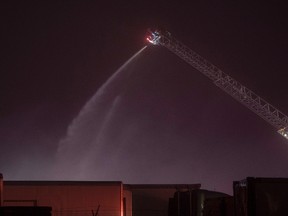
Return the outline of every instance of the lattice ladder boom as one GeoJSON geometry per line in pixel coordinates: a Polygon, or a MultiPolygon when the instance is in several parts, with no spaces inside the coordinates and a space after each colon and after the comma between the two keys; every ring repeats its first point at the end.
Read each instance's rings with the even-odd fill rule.
{"type": "Polygon", "coordinates": [[[186,62],[203,74],[213,81],[214,84],[230,95],[245,106],[276,128],[279,133],[288,140],[288,117],[282,112],[249,89],[225,73],[220,69],[192,50],[179,41],[172,37],[168,31],[163,33],[157,30],[158,31],[149,31],[149,35],[146,40],[155,45],[160,45],[165,47],[186,62]]]}

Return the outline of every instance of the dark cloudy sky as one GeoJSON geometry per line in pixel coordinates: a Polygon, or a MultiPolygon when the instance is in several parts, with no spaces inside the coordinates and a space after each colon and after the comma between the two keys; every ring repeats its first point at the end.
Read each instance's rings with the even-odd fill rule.
{"type": "MultiPolygon", "coordinates": [[[[185,3],[175,2],[174,3],[147,1],[129,3],[120,1],[101,3],[97,1],[57,1],[37,2],[15,1],[1,4],[0,19],[1,30],[0,67],[1,74],[0,85],[0,170],[6,179],[38,179],[49,178],[42,173],[54,163],[59,141],[66,137],[67,128],[86,103],[116,70],[145,45],[145,35],[147,28],[154,27],[168,30],[175,37],[284,112],[288,114],[287,89],[287,80],[288,16],[284,5],[274,3],[230,1],[224,3],[191,1],[185,3]]],[[[105,165],[105,169],[116,170],[115,166],[122,162],[127,167],[118,175],[107,175],[107,180],[122,180],[126,183],[202,183],[206,188],[230,191],[232,181],[251,176],[288,177],[288,143],[271,126],[217,88],[205,77],[164,48],[158,47],[147,47],[136,61],[126,69],[133,74],[118,84],[125,93],[125,98],[119,91],[121,104],[114,120],[110,120],[109,143],[114,143],[118,140],[110,137],[120,137],[122,147],[106,147],[105,151],[126,151],[111,164],[105,165]],[[139,175],[136,167],[129,167],[134,163],[143,169],[143,174],[139,175]],[[132,144],[139,144],[140,148],[136,149],[132,144]],[[131,128],[133,124],[133,135],[127,128],[131,128]],[[129,154],[133,156],[129,160],[125,157],[129,154]]],[[[104,160],[115,157],[101,152],[104,160]]],[[[95,180],[103,178],[92,175],[89,180],[95,180]]],[[[57,179],[57,174],[52,172],[51,179],[57,179]]],[[[114,95],[118,95],[119,88],[114,88],[114,95]]],[[[114,96],[109,103],[118,103],[114,96]]],[[[79,150],[89,148],[79,144],[79,150]]]]}

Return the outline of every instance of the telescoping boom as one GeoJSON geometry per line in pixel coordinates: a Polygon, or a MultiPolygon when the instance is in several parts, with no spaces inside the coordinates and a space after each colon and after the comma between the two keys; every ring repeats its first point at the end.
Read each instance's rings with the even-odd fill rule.
{"type": "Polygon", "coordinates": [[[152,31],[149,30],[147,39],[151,44],[164,46],[186,62],[213,81],[214,84],[230,95],[269,123],[284,137],[288,140],[288,117],[283,113],[249,89],[225,73],[217,67],[186,46],[182,43],[171,36],[170,32],[152,31]]]}

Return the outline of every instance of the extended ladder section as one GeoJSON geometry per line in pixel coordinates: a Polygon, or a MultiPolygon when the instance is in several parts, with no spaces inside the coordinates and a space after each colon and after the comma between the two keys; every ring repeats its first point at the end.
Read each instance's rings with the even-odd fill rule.
{"type": "Polygon", "coordinates": [[[252,91],[225,73],[217,67],[183,44],[179,41],[172,37],[169,32],[149,31],[149,35],[146,40],[155,45],[160,45],[165,47],[171,51],[213,81],[216,86],[217,86],[237,100],[269,123],[276,128],[279,133],[288,140],[288,117],[283,113],[263,99],[256,94],[252,91]]]}

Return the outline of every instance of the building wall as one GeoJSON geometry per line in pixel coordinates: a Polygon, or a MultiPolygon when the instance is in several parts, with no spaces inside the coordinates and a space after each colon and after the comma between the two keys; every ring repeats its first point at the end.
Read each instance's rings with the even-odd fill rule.
{"type": "Polygon", "coordinates": [[[123,204],[123,216],[132,216],[132,191],[130,190],[124,189],[123,192],[124,190],[123,200],[125,200],[123,204]]]}
{"type": "MultiPolygon", "coordinates": [[[[95,216],[98,207],[99,205],[99,216],[123,216],[122,212],[123,208],[122,206],[123,202],[123,187],[121,182],[76,182],[4,182],[4,188],[3,192],[4,200],[4,206],[28,206],[26,205],[48,206],[52,206],[52,216],[95,216]]],[[[126,202],[126,206],[130,204],[126,202]]]]}
{"type": "Polygon", "coordinates": [[[160,185],[125,185],[132,191],[133,201],[133,216],[168,216],[169,198],[173,198],[175,192],[185,190],[183,191],[190,190],[199,189],[201,185],[200,184],[188,185],[180,185],[182,184],[174,185],[167,185],[164,184],[160,185]]]}

